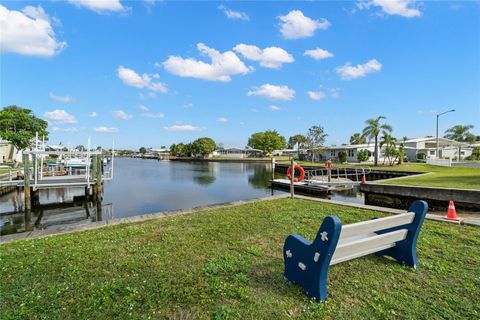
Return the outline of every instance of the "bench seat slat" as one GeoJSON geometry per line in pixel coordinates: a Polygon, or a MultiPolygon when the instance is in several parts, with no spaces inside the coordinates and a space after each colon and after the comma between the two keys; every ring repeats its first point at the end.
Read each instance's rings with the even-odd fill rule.
{"type": "Polygon", "coordinates": [[[408,230],[406,229],[399,230],[379,235],[375,234],[372,234],[366,237],[358,238],[351,238],[350,242],[348,238],[338,244],[330,263],[332,265],[376,252],[395,246],[395,242],[403,240],[407,237],[408,230]]]}
{"type": "Polygon", "coordinates": [[[377,219],[370,220],[352,224],[342,226],[342,228],[340,236],[340,240],[356,236],[370,233],[394,227],[411,223],[413,220],[415,215],[414,211],[400,214],[377,219]]]}

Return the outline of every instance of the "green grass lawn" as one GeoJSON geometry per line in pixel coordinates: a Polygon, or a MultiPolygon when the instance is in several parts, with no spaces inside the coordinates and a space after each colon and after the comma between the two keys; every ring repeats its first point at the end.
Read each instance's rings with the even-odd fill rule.
{"type": "Polygon", "coordinates": [[[456,167],[444,167],[416,164],[418,165],[412,165],[412,171],[419,171],[430,172],[432,174],[407,177],[401,179],[381,182],[387,184],[392,184],[416,186],[425,186],[453,188],[476,189],[480,189],[480,168],[456,167]]]}
{"type": "Polygon", "coordinates": [[[0,319],[135,319],[164,318],[187,319],[205,318],[224,319],[274,319],[291,318],[314,319],[403,318],[448,319],[457,318],[472,319],[480,317],[480,278],[479,267],[480,228],[426,221],[419,238],[418,255],[420,266],[418,270],[401,266],[392,260],[371,255],[334,266],[330,269],[328,283],[329,299],[321,305],[309,300],[298,286],[287,284],[283,278],[282,246],[287,234],[299,233],[311,240],[325,215],[338,215],[345,224],[369,219],[382,215],[375,212],[303,200],[280,199],[224,208],[207,210],[191,214],[132,224],[117,225],[100,229],[47,238],[9,243],[0,247],[0,319]]]}
{"type": "MultiPolygon", "coordinates": [[[[473,189],[480,189],[480,168],[466,167],[447,167],[435,166],[419,163],[406,163],[406,164],[391,166],[371,166],[363,164],[334,164],[335,167],[353,167],[357,166],[368,167],[372,169],[399,171],[424,172],[430,172],[433,173],[429,175],[413,176],[395,180],[381,182],[387,184],[405,185],[418,186],[439,187],[473,189]]],[[[300,161],[299,164],[306,166],[311,165],[313,163],[300,161]]],[[[314,163],[313,165],[323,166],[322,164],[314,163]]]]}

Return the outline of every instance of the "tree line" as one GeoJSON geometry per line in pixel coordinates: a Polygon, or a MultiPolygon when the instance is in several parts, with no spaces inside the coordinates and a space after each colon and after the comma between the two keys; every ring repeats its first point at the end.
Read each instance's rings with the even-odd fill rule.
{"type": "Polygon", "coordinates": [[[215,141],[211,138],[207,137],[203,137],[196,140],[191,143],[183,144],[185,143],[173,144],[170,147],[170,155],[177,157],[206,157],[216,150],[217,146],[215,141]]]}
{"type": "MultiPolygon", "coordinates": [[[[23,150],[30,147],[36,134],[43,136],[48,140],[47,121],[37,118],[30,109],[24,108],[14,105],[10,105],[0,110],[0,138],[9,142],[18,150],[23,150]]],[[[305,134],[295,134],[287,139],[275,130],[270,130],[254,133],[249,137],[247,146],[260,150],[266,155],[271,155],[273,151],[288,148],[292,149],[296,148],[298,153],[304,148],[314,151],[322,148],[328,135],[322,126],[314,125],[309,128],[305,134]]],[[[398,139],[392,136],[393,129],[391,125],[384,123],[386,117],[381,116],[366,120],[365,126],[361,133],[354,133],[350,138],[350,144],[364,144],[373,140],[375,150],[374,155],[375,165],[378,165],[378,148],[384,148],[384,161],[388,160],[391,165],[396,162],[402,163],[404,156],[403,143],[407,138],[398,139]]],[[[173,144],[170,148],[170,155],[180,157],[205,157],[212,153],[217,147],[216,141],[208,137],[202,137],[190,143],[173,144]]],[[[456,125],[445,131],[444,137],[455,141],[472,143],[480,139],[469,131],[475,126],[471,125],[456,125]]],[[[360,161],[368,160],[368,153],[365,149],[357,154],[360,161]]],[[[480,151],[477,147],[473,154],[473,158],[480,158],[480,151]]],[[[346,158],[346,154],[341,153],[341,159],[346,158]]],[[[143,146],[140,151],[146,152],[143,146]]],[[[78,147],[84,150],[84,146],[78,147]]]]}

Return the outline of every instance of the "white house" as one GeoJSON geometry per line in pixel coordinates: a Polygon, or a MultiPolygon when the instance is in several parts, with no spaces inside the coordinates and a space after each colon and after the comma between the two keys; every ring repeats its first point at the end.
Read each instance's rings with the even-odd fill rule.
{"type": "MultiPolygon", "coordinates": [[[[279,150],[274,150],[272,153],[273,156],[295,156],[298,154],[298,150],[296,149],[283,149],[279,150]]],[[[300,152],[302,151],[301,149],[300,152]]]]}
{"type": "MultiPolygon", "coordinates": [[[[374,144],[372,143],[370,144],[344,145],[338,146],[331,146],[320,149],[314,152],[314,161],[325,161],[329,159],[338,160],[338,154],[342,151],[346,152],[347,156],[347,162],[359,162],[357,157],[360,150],[367,150],[368,156],[368,161],[374,161],[374,144]]],[[[383,153],[380,149],[379,161],[383,161],[383,153]]]]}
{"type": "MultiPolygon", "coordinates": [[[[347,154],[347,162],[358,162],[357,155],[360,150],[367,150],[368,154],[368,161],[374,161],[374,143],[368,143],[370,144],[347,145],[325,147],[314,153],[314,161],[322,162],[331,159],[338,162],[338,153],[344,150],[347,154]]],[[[404,145],[405,155],[408,161],[416,161],[421,158],[426,159],[436,159],[436,137],[428,137],[426,138],[418,138],[397,142],[397,148],[402,144],[404,145]]],[[[458,159],[459,150],[461,149],[460,155],[462,159],[471,155],[473,148],[464,143],[444,138],[439,138],[439,158],[444,159],[448,158],[453,159],[458,159]]],[[[385,147],[381,148],[379,146],[379,162],[384,162],[384,153],[385,147]]]]}
{"type": "Polygon", "coordinates": [[[221,148],[223,149],[218,149],[213,152],[213,156],[215,157],[219,157],[236,159],[240,159],[252,157],[261,157],[264,153],[260,150],[251,148],[239,149],[241,148],[221,148]]]}
{"type": "Polygon", "coordinates": [[[407,140],[403,142],[405,147],[406,155],[409,161],[414,161],[420,157],[420,154],[424,154],[426,159],[455,159],[460,160],[471,155],[473,150],[467,143],[460,142],[453,140],[439,137],[438,141],[439,151],[438,156],[436,153],[436,148],[437,144],[436,137],[428,137],[426,138],[420,138],[407,140]],[[460,155],[458,154],[460,149],[460,155]]]}
{"type": "Polygon", "coordinates": [[[9,142],[2,140],[0,140],[0,163],[7,163],[16,160],[17,151],[15,147],[9,142]]]}

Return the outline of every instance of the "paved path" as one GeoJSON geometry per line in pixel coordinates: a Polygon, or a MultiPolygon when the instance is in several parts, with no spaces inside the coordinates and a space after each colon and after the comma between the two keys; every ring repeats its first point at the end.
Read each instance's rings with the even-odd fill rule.
{"type": "Polygon", "coordinates": [[[462,163],[452,163],[452,166],[463,167],[467,167],[480,168],[480,162],[464,162],[462,163]]]}

